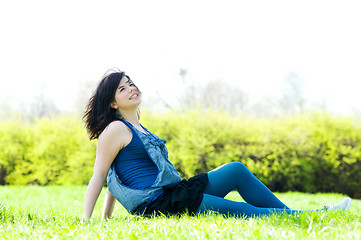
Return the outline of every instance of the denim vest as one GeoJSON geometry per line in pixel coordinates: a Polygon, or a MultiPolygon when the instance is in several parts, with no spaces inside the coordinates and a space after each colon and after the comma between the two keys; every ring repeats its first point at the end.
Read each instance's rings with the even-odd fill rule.
{"type": "Polygon", "coordinates": [[[150,186],[142,190],[130,188],[120,182],[116,174],[114,161],[112,164],[108,172],[107,181],[108,188],[111,193],[124,207],[129,212],[133,212],[138,206],[147,202],[155,195],[160,193],[162,191],[162,187],[171,184],[181,181],[181,178],[171,162],[168,159],[168,152],[165,145],[166,141],[151,133],[147,129],[143,127],[147,132],[153,136],[151,139],[136,129],[133,125],[126,121],[122,121],[131,131],[134,137],[138,137],[141,141],[145,150],[158,169],[158,174],[154,183],[150,186]]]}

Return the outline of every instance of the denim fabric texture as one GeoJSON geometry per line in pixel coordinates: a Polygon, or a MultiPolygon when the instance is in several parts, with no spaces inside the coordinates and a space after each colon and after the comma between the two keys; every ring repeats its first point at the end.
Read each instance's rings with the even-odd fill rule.
{"type": "Polygon", "coordinates": [[[172,163],[168,159],[168,152],[165,145],[166,141],[151,133],[147,129],[142,126],[153,138],[149,138],[143,133],[137,130],[133,125],[128,122],[123,120],[122,122],[129,128],[134,136],[140,139],[146,152],[157,167],[158,173],[156,180],[152,185],[142,190],[129,188],[120,182],[116,173],[114,163],[110,167],[107,178],[108,189],[112,194],[123,206],[128,212],[132,213],[138,206],[147,202],[154,196],[162,192],[162,187],[171,184],[179,182],[182,180],[172,163]]]}

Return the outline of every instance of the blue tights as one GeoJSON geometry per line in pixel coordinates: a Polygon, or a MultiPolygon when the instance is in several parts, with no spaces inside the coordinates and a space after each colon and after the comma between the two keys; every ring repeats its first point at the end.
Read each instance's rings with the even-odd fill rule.
{"type": "Polygon", "coordinates": [[[244,217],[253,217],[263,215],[269,215],[275,213],[298,213],[304,211],[298,210],[292,210],[283,203],[259,180],[251,173],[245,165],[239,162],[231,162],[220,167],[208,173],[209,182],[204,191],[203,199],[195,215],[204,213],[210,210],[229,216],[244,217]],[[224,198],[228,193],[235,189],[236,189],[245,202],[238,202],[225,199],[224,198]]]}

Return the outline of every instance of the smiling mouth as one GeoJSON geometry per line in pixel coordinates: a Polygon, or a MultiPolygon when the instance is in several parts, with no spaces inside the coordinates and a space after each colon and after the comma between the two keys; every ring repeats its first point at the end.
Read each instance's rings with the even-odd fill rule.
{"type": "Polygon", "coordinates": [[[134,94],[128,99],[131,100],[136,97],[138,97],[138,94],[136,93],[134,94]]]}

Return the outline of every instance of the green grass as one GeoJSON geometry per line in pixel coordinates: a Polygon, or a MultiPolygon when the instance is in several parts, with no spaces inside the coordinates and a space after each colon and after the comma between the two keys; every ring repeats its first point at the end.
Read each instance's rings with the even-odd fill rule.
{"type": "MultiPolygon", "coordinates": [[[[171,217],[143,218],[127,214],[120,204],[116,204],[112,220],[104,221],[100,219],[104,190],[97,204],[91,222],[82,222],[80,217],[82,213],[83,203],[86,186],[50,186],[46,187],[30,186],[9,186],[0,188],[0,239],[98,239],[303,239],[361,239],[361,200],[354,200],[349,212],[311,212],[303,214],[285,215],[244,219],[238,218],[227,218],[211,213],[205,216],[197,217],[171,217]]],[[[339,194],[307,194],[290,192],[276,194],[281,200],[294,209],[312,209],[319,208],[326,204],[338,202],[344,197],[339,194]]],[[[227,198],[240,201],[236,193],[232,192],[227,198]]]]}

